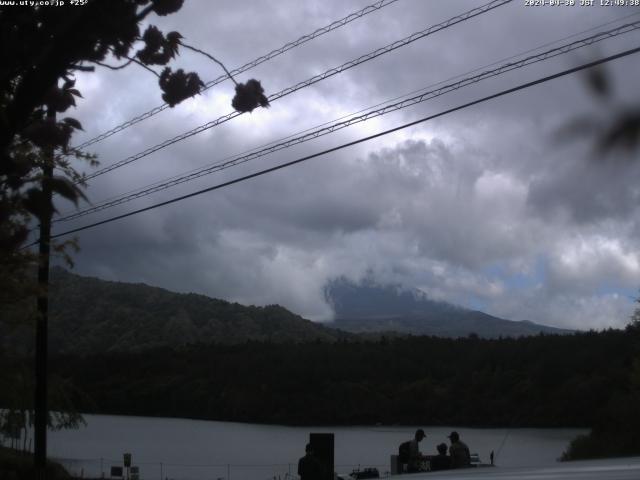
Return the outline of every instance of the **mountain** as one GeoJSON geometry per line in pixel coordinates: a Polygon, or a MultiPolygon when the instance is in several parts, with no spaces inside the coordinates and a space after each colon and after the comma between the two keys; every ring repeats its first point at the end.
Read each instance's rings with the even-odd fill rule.
{"type": "MultiPolygon", "coordinates": [[[[197,343],[239,344],[247,341],[300,342],[319,340],[331,342],[354,336],[307,320],[278,305],[259,307],[242,305],[195,294],[182,294],[147,285],[114,282],[76,275],[56,266],[51,270],[49,336],[49,348],[52,353],[69,353],[82,354],[106,352],[128,352],[163,346],[177,347],[197,343]]],[[[0,342],[6,346],[22,342],[28,337],[25,331],[2,331],[4,321],[0,323],[0,342]]]]}
{"type": "MultiPolygon", "coordinates": [[[[332,342],[350,339],[378,339],[382,331],[386,336],[411,334],[447,337],[464,337],[472,333],[488,338],[570,332],[527,322],[513,322],[431,299],[422,291],[391,285],[380,286],[369,280],[357,285],[342,278],[329,282],[325,289],[326,298],[334,307],[337,319],[332,323],[321,324],[307,320],[278,305],[259,307],[242,305],[191,293],[182,294],[143,284],[122,283],[75,275],[59,267],[51,269],[49,333],[49,348],[52,354],[66,353],[83,354],[110,352],[134,352],[162,346],[179,347],[186,345],[215,343],[231,345],[254,341],[289,343],[316,341],[332,342]]],[[[26,351],[32,341],[33,333],[26,328],[10,328],[11,322],[0,321],[0,345],[26,351]]],[[[0,312],[1,321],[25,317],[28,311],[15,309],[0,312]]]]}
{"type": "Polygon", "coordinates": [[[325,298],[334,307],[335,321],[329,325],[341,330],[357,333],[392,332],[419,335],[429,335],[454,338],[474,334],[484,338],[513,337],[535,335],[540,333],[559,334],[574,333],[570,331],[524,321],[517,322],[503,319],[478,311],[468,309],[445,302],[432,300],[422,290],[406,288],[399,285],[380,285],[367,278],[358,285],[342,277],[331,281],[325,286],[325,298]]]}

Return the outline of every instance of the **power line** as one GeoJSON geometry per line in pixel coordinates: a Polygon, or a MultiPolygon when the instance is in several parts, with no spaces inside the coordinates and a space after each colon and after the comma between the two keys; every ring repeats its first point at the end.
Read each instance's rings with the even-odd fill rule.
{"type": "Polygon", "coordinates": [[[640,21],[620,26],[546,51],[496,68],[423,93],[403,100],[333,124],[319,128],[305,131],[304,135],[288,137],[278,143],[273,142],[268,146],[244,155],[240,154],[212,165],[141,188],[132,193],[128,193],[77,212],[58,218],[55,222],[68,221],[143,197],[215,172],[220,171],[325,135],[358,123],[402,109],[412,106],[481,81],[527,66],[544,61],[616,36],[634,31],[640,28],[640,21]]]}
{"type": "Polygon", "coordinates": [[[157,182],[134,192],[123,195],[76,213],[69,214],[55,221],[67,221],[148,195],[217,171],[222,170],[321,136],[360,122],[404,108],[408,107],[479,81],[519,68],[536,63],[603,40],[640,28],[640,21],[621,26],[606,32],[601,32],[593,36],[524,59],[458,82],[439,88],[368,113],[333,125],[310,132],[303,135],[242,156],[238,155],[229,160],[220,162],[161,182],[157,182]]]}
{"type": "MultiPolygon", "coordinates": [[[[255,152],[259,149],[264,149],[300,135],[331,124],[357,115],[377,107],[423,92],[427,89],[442,85],[499,64],[559,43],[639,15],[640,12],[635,12],[569,35],[537,46],[516,54],[495,61],[491,63],[440,81],[430,85],[376,104],[298,132],[236,154],[228,156],[218,162],[211,165],[194,169],[129,191],[103,200],[99,204],[92,207],[90,213],[124,203],[130,199],[141,198],[139,194],[153,188],[154,192],[147,192],[150,194],[163,189],[166,183],[177,181],[166,186],[166,188],[182,183],[182,179],[192,175],[202,176],[214,172],[209,170],[220,164],[232,159],[238,159],[243,155],[255,152]]],[[[65,213],[54,222],[70,220],[74,218],[76,214],[81,212],[65,213]]],[[[605,33],[614,34],[614,30],[621,29],[629,25],[622,25],[605,33]]],[[[604,32],[593,35],[598,36],[604,32]]]]}
{"type": "MultiPolygon", "coordinates": [[[[317,157],[324,155],[380,137],[466,108],[537,85],[602,64],[640,52],[640,46],[619,53],[544,77],[499,92],[429,116],[353,141],[282,164],[222,183],[200,190],[149,206],[57,234],[50,237],[53,239],[75,233],[161,207],[238,183],[298,164],[317,157]]],[[[32,246],[32,244],[24,248],[32,246]]]]}
{"type": "MultiPolygon", "coordinates": [[[[342,116],[315,126],[281,138],[227,157],[223,161],[254,151],[259,148],[263,148],[310,131],[359,114],[394,101],[399,100],[424,91],[429,88],[433,88],[482,70],[517,58],[522,56],[559,43],[616,23],[629,18],[640,15],[640,12],[635,12],[615,19],[552,41],[537,46],[517,54],[502,58],[491,63],[457,75],[453,76],[430,85],[376,104],[342,116]]],[[[176,175],[149,185],[146,187],[154,186],[167,180],[171,180],[201,170],[201,167],[182,174],[176,175]]],[[[103,201],[105,202],[132,193],[136,192],[145,187],[140,187],[124,194],[113,196],[103,201]]]]}
{"type": "MultiPolygon", "coordinates": [[[[232,76],[238,75],[280,55],[292,49],[339,28],[350,23],[355,20],[388,6],[399,0],[380,0],[329,24],[284,45],[243,65],[230,72],[232,76]]],[[[168,108],[170,106],[165,103],[133,118],[97,136],[92,138],[77,146],[73,149],[83,149],[91,145],[99,142],[125,129],[149,118],[168,108]]],[[[226,74],[220,76],[213,80],[207,82],[201,90],[202,92],[226,80],[230,77],[226,74]]]]}
{"type": "MultiPolygon", "coordinates": [[[[270,103],[276,100],[361,64],[435,33],[509,3],[514,0],[493,0],[488,3],[451,18],[441,23],[415,33],[341,65],[330,69],[320,74],[298,83],[268,97],[270,103]]],[[[235,111],[188,131],[110,165],[84,177],[84,180],[89,180],[136,161],[166,147],[226,122],[242,114],[242,113],[235,111]]]]}

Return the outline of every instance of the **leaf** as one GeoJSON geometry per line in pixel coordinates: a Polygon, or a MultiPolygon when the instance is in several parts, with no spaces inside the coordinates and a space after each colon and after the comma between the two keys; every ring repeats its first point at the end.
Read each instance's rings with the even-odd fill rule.
{"type": "Polygon", "coordinates": [[[197,94],[204,84],[195,72],[186,73],[181,69],[173,73],[168,67],[163,70],[159,80],[159,84],[164,93],[162,99],[172,107],[184,100],[197,94]]]}
{"type": "Polygon", "coordinates": [[[153,0],[153,5],[152,9],[157,15],[162,16],[168,15],[177,11],[183,6],[184,0],[153,0]]]}
{"type": "Polygon", "coordinates": [[[60,138],[57,126],[53,119],[47,119],[45,120],[39,120],[33,123],[23,130],[22,135],[38,147],[43,148],[58,145],[60,138]]]}
{"type": "Polygon", "coordinates": [[[562,142],[575,140],[581,138],[594,136],[602,129],[602,125],[600,121],[591,118],[587,116],[581,116],[571,120],[556,131],[554,135],[555,140],[562,142]]]}
{"type": "Polygon", "coordinates": [[[267,98],[264,94],[264,90],[259,81],[251,78],[246,84],[237,84],[235,88],[236,94],[231,102],[234,109],[240,112],[250,112],[259,106],[266,108],[269,108],[269,102],[267,98]]]}
{"type": "Polygon", "coordinates": [[[142,39],[145,43],[145,47],[137,52],[136,56],[146,65],[164,65],[174,58],[177,53],[179,41],[181,37],[177,32],[171,32],[165,37],[157,27],[151,25],[144,32],[142,39]]]}
{"type": "Polygon", "coordinates": [[[76,80],[74,79],[67,79],[64,83],[63,88],[64,90],[68,90],[74,87],[76,82],[76,80]]]}
{"type": "MultiPolygon", "coordinates": [[[[76,105],[75,97],[71,94],[69,92],[65,92],[65,98],[70,105],[75,107],[76,105]]],[[[65,110],[61,110],[61,111],[65,111],[66,109],[65,107],[65,110]]]]}
{"type": "Polygon", "coordinates": [[[166,35],[166,49],[170,54],[173,59],[178,53],[180,41],[183,37],[179,32],[173,31],[166,35]]]}
{"type": "Polygon", "coordinates": [[[75,100],[73,95],[69,94],[64,90],[57,87],[52,87],[47,93],[44,99],[44,103],[50,108],[55,110],[57,112],[63,112],[67,110],[70,106],[75,106],[75,100]]]}
{"type": "Polygon", "coordinates": [[[164,38],[162,33],[155,25],[150,25],[145,31],[142,38],[146,45],[151,51],[155,51],[161,48],[164,38]]]}
{"type": "Polygon", "coordinates": [[[593,92],[597,95],[601,97],[605,97],[609,95],[610,91],[610,83],[609,78],[604,68],[598,66],[587,70],[586,74],[586,78],[587,84],[593,92]]]}
{"type": "Polygon", "coordinates": [[[640,110],[628,112],[621,115],[600,137],[598,146],[601,151],[608,151],[617,148],[623,148],[629,150],[635,149],[640,143],[640,110]]]}
{"type": "Polygon", "coordinates": [[[53,209],[50,203],[49,205],[49,209],[46,208],[46,199],[41,189],[32,186],[26,193],[22,200],[22,204],[25,209],[41,221],[45,217],[47,210],[52,214],[53,209]]]}
{"type": "Polygon", "coordinates": [[[77,130],[81,130],[83,131],[82,125],[81,124],[77,119],[69,117],[66,117],[61,121],[68,125],[77,130]]]}
{"type": "Polygon", "coordinates": [[[49,180],[52,191],[71,201],[77,206],[79,199],[87,200],[87,199],[83,192],[75,185],[66,178],[57,176],[49,180]]]}

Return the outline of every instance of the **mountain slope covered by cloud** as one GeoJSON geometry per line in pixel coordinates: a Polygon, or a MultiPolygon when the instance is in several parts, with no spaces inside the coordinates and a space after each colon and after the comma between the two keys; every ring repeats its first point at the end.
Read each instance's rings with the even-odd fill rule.
{"type": "Polygon", "coordinates": [[[326,300],[333,306],[336,317],[332,323],[326,324],[339,329],[356,333],[392,332],[455,338],[473,335],[484,338],[515,337],[541,334],[567,334],[573,331],[545,326],[526,321],[516,322],[495,317],[482,312],[468,309],[445,302],[431,300],[426,293],[416,289],[411,289],[398,285],[380,285],[370,278],[366,278],[359,284],[355,284],[344,278],[337,278],[328,283],[325,289],[326,300]]]}

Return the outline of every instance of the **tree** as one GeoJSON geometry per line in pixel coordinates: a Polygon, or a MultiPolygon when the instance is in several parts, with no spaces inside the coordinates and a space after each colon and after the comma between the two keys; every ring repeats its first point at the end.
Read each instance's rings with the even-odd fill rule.
{"type": "Polygon", "coordinates": [[[593,140],[595,152],[600,158],[614,151],[621,151],[627,154],[630,159],[634,158],[635,151],[640,147],[640,104],[630,105],[624,103],[620,105],[616,104],[613,83],[608,72],[601,65],[588,70],[584,80],[592,96],[599,102],[599,114],[595,115],[577,117],[562,128],[560,133],[561,137],[587,137],[593,140]]]}
{"type": "MultiPolygon", "coordinates": [[[[91,72],[98,66],[119,70],[136,63],[157,76],[163,100],[172,107],[199,92],[203,84],[196,72],[174,71],[168,65],[183,47],[199,52],[226,68],[212,56],[184,43],[182,35],[174,31],[165,34],[152,24],[140,33],[140,23],[153,13],[160,16],[172,14],[182,8],[183,0],[112,0],[108,2],[90,0],[81,6],[67,5],[60,7],[37,6],[32,8],[0,6],[0,29],[2,36],[0,55],[2,70],[0,77],[0,249],[4,252],[12,252],[23,243],[28,232],[25,220],[30,216],[41,217],[53,209],[43,197],[42,178],[38,177],[43,163],[42,153],[50,149],[55,150],[54,167],[64,173],[47,181],[54,193],[73,201],[83,198],[78,184],[82,177],[71,168],[66,155],[85,155],[70,148],[69,141],[74,132],[82,128],[80,122],[70,116],[57,121],[52,115],[66,112],[82,94],[74,87],[75,72],[91,72]],[[108,64],[106,59],[124,62],[116,66],[108,64]],[[152,68],[158,66],[165,66],[160,74],[152,68]],[[134,51],[136,42],[142,42],[142,48],[134,51]]],[[[241,112],[250,111],[259,106],[269,106],[259,81],[253,79],[241,85],[232,79],[237,86],[233,106],[241,112]]]]}
{"type": "MultiPolygon", "coordinates": [[[[11,371],[3,371],[0,375],[0,384],[4,390],[3,401],[3,408],[0,412],[0,434],[10,439],[13,448],[21,448],[23,452],[29,451],[32,445],[28,444],[29,436],[29,429],[33,427],[34,423],[33,392],[34,387],[33,376],[24,361],[13,361],[11,371]]],[[[62,378],[55,378],[52,384],[51,398],[56,410],[47,412],[47,425],[51,430],[70,429],[76,429],[86,423],[83,417],[76,409],[71,399],[75,395],[81,395],[74,387],[70,381],[62,378]]]]}
{"type": "MultiPolygon", "coordinates": [[[[599,419],[587,435],[580,435],[573,440],[562,458],[566,460],[611,456],[632,455],[640,455],[640,412],[638,408],[640,401],[640,307],[637,307],[632,315],[624,332],[633,340],[635,355],[631,362],[624,393],[613,396],[599,419]]],[[[581,136],[588,135],[593,141],[595,150],[599,157],[603,157],[616,150],[625,154],[630,161],[638,159],[637,152],[640,147],[640,104],[616,106],[612,83],[609,75],[602,67],[590,69],[586,78],[590,91],[600,103],[604,114],[593,116],[585,116],[576,119],[566,126],[563,133],[569,136],[581,136]]],[[[640,304],[640,298],[635,301],[640,304]]]]}
{"type": "MultiPolygon", "coordinates": [[[[196,72],[175,71],[168,65],[183,47],[192,49],[223,65],[210,55],[184,43],[179,32],[162,33],[155,25],[149,25],[142,34],[139,25],[152,14],[163,16],[179,11],[185,0],[83,0],[81,5],[67,3],[59,6],[40,5],[26,8],[22,5],[0,7],[0,187],[0,289],[6,302],[38,293],[38,309],[36,339],[36,462],[44,470],[44,456],[37,443],[44,443],[46,456],[46,433],[42,433],[46,415],[46,404],[39,404],[38,399],[46,402],[46,379],[46,361],[47,295],[50,246],[50,224],[55,208],[52,198],[57,195],[77,203],[82,197],[82,175],[73,168],[69,160],[74,157],[93,161],[94,157],[70,147],[71,136],[83,126],[74,117],[57,118],[74,106],[82,94],[75,87],[75,72],[93,72],[96,66],[118,70],[136,64],[157,76],[163,100],[172,107],[199,92],[204,85],[196,72]],[[40,225],[40,248],[38,258],[38,285],[29,287],[30,267],[34,266],[37,257],[20,249],[29,234],[28,223],[33,217],[40,225]],[[160,74],[153,69],[157,66],[164,67],[160,74]]],[[[245,85],[236,83],[236,96],[232,104],[239,112],[251,111],[258,106],[269,106],[259,81],[251,79],[245,85]]],[[[65,244],[53,247],[64,251],[65,244]]]]}
{"type": "MultiPolygon", "coordinates": [[[[70,116],[57,121],[53,114],[65,113],[82,94],[75,88],[74,74],[79,71],[91,72],[108,57],[142,65],[166,65],[177,55],[179,35],[176,31],[165,35],[150,25],[141,37],[139,24],[151,14],[167,15],[181,9],[183,0],[114,0],[103,2],[92,0],[81,6],[76,6],[20,8],[4,6],[0,10],[0,30],[3,36],[0,60],[3,67],[0,83],[0,246],[5,253],[15,251],[24,241],[28,232],[26,221],[31,215],[40,220],[51,212],[54,207],[45,199],[44,190],[48,188],[65,198],[75,201],[83,197],[77,182],[82,178],[69,164],[67,155],[84,155],[68,146],[74,131],[82,128],[80,122],[70,116]],[[47,162],[62,173],[43,182],[40,172],[47,162]],[[132,54],[135,42],[142,40],[144,47],[132,54]],[[45,153],[52,150],[57,154],[48,160],[45,153]]],[[[197,93],[202,83],[196,73],[174,72],[166,66],[160,85],[165,100],[173,105],[197,93]]]]}

